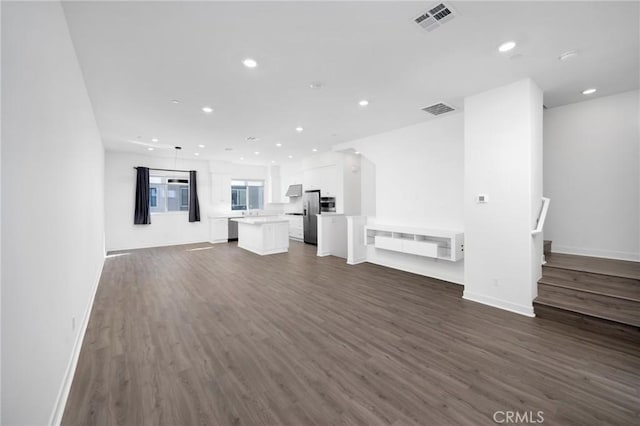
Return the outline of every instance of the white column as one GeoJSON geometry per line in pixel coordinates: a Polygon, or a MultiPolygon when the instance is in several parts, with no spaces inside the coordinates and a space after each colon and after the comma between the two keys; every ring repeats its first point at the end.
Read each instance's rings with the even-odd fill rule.
{"type": "Polygon", "coordinates": [[[465,98],[465,200],[464,204],[465,234],[465,283],[464,298],[533,317],[532,301],[537,295],[537,281],[541,274],[542,238],[531,236],[541,204],[542,183],[542,92],[531,79],[525,79],[515,83],[465,98]],[[486,203],[478,203],[478,195],[485,195],[486,203]]]}

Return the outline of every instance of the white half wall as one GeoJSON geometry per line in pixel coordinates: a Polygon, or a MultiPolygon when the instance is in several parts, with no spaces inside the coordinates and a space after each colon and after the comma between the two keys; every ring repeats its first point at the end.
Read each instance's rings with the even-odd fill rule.
{"type": "Polygon", "coordinates": [[[465,222],[465,283],[464,298],[530,316],[534,316],[532,302],[537,294],[537,280],[541,274],[542,236],[531,236],[541,206],[542,186],[542,92],[529,78],[515,83],[465,98],[464,136],[465,178],[464,202],[465,222]],[[488,203],[476,203],[476,197],[481,194],[487,195],[488,203]]]}
{"type": "Polygon", "coordinates": [[[208,161],[177,159],[163,158],[120,152],[106,151],[105,178],[106,243],[107,251],[204,242],[209,240],[209,223],[207,215],[211,205],[211,193],[208,161]],[[151,213],[151,225],[134,225],[133,220],[134,216],[136,176],[135,166],[185,170],[196,170],[201,221],[189,223],[187,212],[151,213]]]}
{"type": "MultiPolygon", "coordinates": [[[[367,215],[369,220],[376,223],[432,229],[464,230],[463,204],[464,180],[464,116],[459,113],[446,117],[442,117],[414,125],[335,146],[333,150],[352,148],[361,153],[360,171],[361,179],[361,205],[362,215],[367,215]]],[[[374,263],[460,284],[464,283],[464,261],[452,262],[392,252],[367,246],[367,261],[374,263]]]]}
{"type": "Polygon", "coordinates": [[[317,256],[328,256],[330,255],[347,259],[348,248],[347,217],[343,214],[326,213],[317,215],[317,256]]]}
{"type": "Polygon", "coordinates": [[[42,425],[59,423],[63,411],[104,260],[104,150],[61,5],[57,2],[3,2],[2,7],[2,265],[2,425],[42,425]]]}
{"type": "Polygon", "coordinates": [[[639,102],[640,92],[637,90],[545,110],[544,116],[544,193],[552,200],[544,232],[544,238],[553,241],[552,252],[568,253],[640,261],[640,117],[639,102]]]}

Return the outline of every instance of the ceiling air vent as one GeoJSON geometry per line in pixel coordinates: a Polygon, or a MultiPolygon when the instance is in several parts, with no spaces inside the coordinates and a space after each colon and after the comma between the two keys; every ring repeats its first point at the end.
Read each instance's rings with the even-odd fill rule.
{"type": "Polygon", "coordinates": [[[422,110],[435,116],[437,116],[450,112],[455,111],[455,108],[452,106],[441,102],[424,108],[422,108],[422,110]]]}
{"type": "Polygon", "coordinates": [[[446,22],[454,18],[456,14],[455,10],[450,6],[445,3],[437,3],[427,11],[413,20],[422,28],[427,31],[431,31],[437,28],[446,22]]]}

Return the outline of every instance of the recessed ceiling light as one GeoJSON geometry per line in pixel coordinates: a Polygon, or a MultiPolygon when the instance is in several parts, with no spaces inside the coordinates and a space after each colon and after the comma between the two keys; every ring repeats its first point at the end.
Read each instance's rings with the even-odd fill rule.
{"type": "Polygon", "coordinates": [[[198,147],[201,148],[205,148],[205,145],[201,144],[199,144],[198,147]]]}
{"type": "Polygon", "coordinates": [[[587,95],[589,95],[594,93],[598,90],[594,88],[589,88],[591,89],[587,89],[582,92],[582,94],[587,95]]]}
{"type": "Polygon", "coordinates": [[[153,142],[157,142],[160,140],[157,138],[152,138],[151,141],[153,142]]]}
{"type": "Polygon", "coordinates": [[[370,103],[368,101],[363,99],[364,100],[359,101],[359,105],[362,106],[366,106],[370,103]]]}
{"type": "Polygon", "coordinates": [[[277,162],[274,160],[271,161],[272,164],[277,162]]]}
{"type": "Polygon", "coordinates": [[[312,152],[317,152],[318,151],[315,147],[314,149],[313,147],[312,152]]]}
{"type": "Polygon", "coordinates": [[[309,88],[314,89],[319,89],[323,87],[323,84],[320,82],[313,82],[309,84],[309,88]]]}
{"type": "Polygon", "coordinates": [[[194,153],[195,156],[199,156],[200,154],[197,152],[194,153]]]}
{"type": "Polygon", "coordinates": [[[149,150],[147,151],[152,151],[155,149],[151,147],[146,148],[149,150]]]}
{"type": "Polygon", "coordinates": [[[240,157],[240,160],[244,160],[244,157],[240,157]]]}
{"type": "Polygon", "coordinates": [[[298,132],[302,132],[304,129],[302,127],[298,126],[295,130],[298,132]]]}
{"type": "Polygon", "coordinates": [[[576,50],[573,50],[565,52],[558,57],[559,60],[564,61],[571,59],[577,56],[578,56],[579,52],[576,50]]]}
{"type": "Polygon", "coordinates": [[[254,68],[257,66],[257,62],[253,59],[249,58],[245,59],[243,61],[244,66],[250,68],[254,68]]]}
{"type": "Polygon", "coordinates": [[[202,111],[206,113],[212,113],[214,111],[213,108],[212,108],[208,106],[204,106],[203,108],[202,106],[202,111]]]}
{"type": "Polygon", "coordinates": [[[259,151],[255,151],[254,153],[255,155],[259,155],[261,153],[259,151]]]}
{"type": "Polygon", "coordinates": [[[276,143],[277,148],[278,147],[281,147],[282,145],[282,143],[276,143]]]}
{"type": "Polygon", "coordinates": [[[180,102],[180,101],[176,99],[173,99],[169,101],[174,104],[179,104],[180,102]]]}
{"type": "Polygon", "coordinates": [[[288,155],[288,158],[291,159],[293,158],[293,155],[288,155]]]}
{"type": "Polygon", "coordinates": [[[498,49],[501,52],[506,52],[512,50],[516,45],[517,44],[513,41],[509,41],[500,45],[498,49]]]}
{"type": "Polygon", "coordinates": [[[357,155],[360,155],[360,152],[358,151],[353,152],[357,155]]]}

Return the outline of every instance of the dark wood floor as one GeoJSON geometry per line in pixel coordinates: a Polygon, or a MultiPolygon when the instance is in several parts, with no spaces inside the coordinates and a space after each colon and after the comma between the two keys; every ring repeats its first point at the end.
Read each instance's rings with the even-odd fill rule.
{"type": "Polygon", "coordinates": [[[315,247],[292,243],[290,253],[260,257],[225,243],[206,250],[189,251],[199,245],[137,250],[106,262],[63,421],[64,425],[430,425],[491,425],[494,411],[544,412],[545,425],[640,424],[640,343],[600,335],[543,319],[520,316],[461,299],[462,287],[369,264],[349,266],[340,258],[315,256],[315,247]]]}

